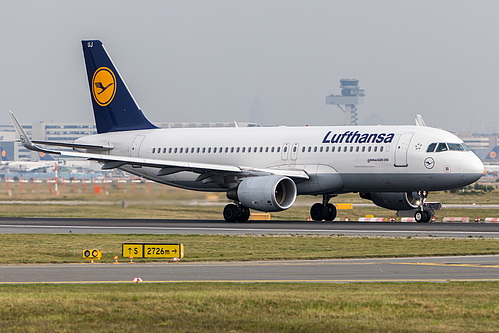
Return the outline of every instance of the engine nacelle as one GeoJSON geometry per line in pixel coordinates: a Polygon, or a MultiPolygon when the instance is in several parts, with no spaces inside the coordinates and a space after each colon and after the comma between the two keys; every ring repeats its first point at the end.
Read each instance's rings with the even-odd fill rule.
{"type": "Polygon", "coordinates": [[[269,212],[273,212],[285,210],[291,207],[295,202],[297,194],[297,190],[294,181],[287,177],[275,175],[265,176],[249,177],[244,179],[237,188],[230,189],[227,193],[227,198],[239,201],[243,206],[261,211],[269,212]]]}
{"type": "Polygon", "coordinates": [[[385,208],[393,210],[411,210],[419,207],[420,199],[419,195],[415,192],[373,192],[369,193],[360,193],[361,198],[372,200],[375,205],[385,208]]]}

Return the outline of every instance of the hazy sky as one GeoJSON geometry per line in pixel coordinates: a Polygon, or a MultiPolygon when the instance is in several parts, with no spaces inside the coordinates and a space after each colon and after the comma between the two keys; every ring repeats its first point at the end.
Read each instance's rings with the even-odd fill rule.
{"type": "Polygon", "coordinates": [[[80,39],[101,39],[145,114],[153,122],[206,121],[248,121],[250,108],[256,96],[261,100],[267,124],[292,125],[322,125],[343,123],[343,113],[335,107],[325,105],[325,96],[331,93],[340,94],[339,78],[357,78],[366,92],[365,103],[359,107],[360,123],[376,112],[389,124],[414,124],[415,113],[421,113],[427,124],[451,130],[498,131],[499,101],[499,1],[350,1],[271,1],[123,1],[66,1],[12,1],[0,0],[0,124],[11,123],[5,110],[12,109],[23,124],[36,121],[73,122],[94,122],[80,43],[80,39]]]}

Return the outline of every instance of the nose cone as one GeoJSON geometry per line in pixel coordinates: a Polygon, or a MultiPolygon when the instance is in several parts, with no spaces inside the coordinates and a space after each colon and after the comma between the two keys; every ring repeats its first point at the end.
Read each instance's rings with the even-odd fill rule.
{"type": "Polygon", "coordinates": [[[461,162],[460,168],[463,179],[468,185],[476,181],[482,177],[484,173],[484,166],[480,159],[474,154],[471,154],[465,158],[461,162]]]}

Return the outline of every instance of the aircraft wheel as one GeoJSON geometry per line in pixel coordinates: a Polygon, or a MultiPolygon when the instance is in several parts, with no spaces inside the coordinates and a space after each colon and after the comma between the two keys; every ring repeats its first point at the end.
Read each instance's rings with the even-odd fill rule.
{"type": "Polygon", "coordinates": [[[430,222],[433,216],[434,216],[434,211],[430,208],[425,206],[424,211],[426,214],[425,218],[422,222],[426,223],[430,222]]]}
{"type": "Polygon", "coordinates": [[[337,212],[336,208],[334,204],[328,203],[326,207],[326,214],[324,220],[328,221],[332,221],[336,218],[337,212]]]}
{"type": "Polygon", "coordinates": [[[425,222],[425,221],[428,217],[428,213],[426,211],[422,210],[417,210],[414,216],[414,217],[417,223],[420,223],[425,222]]]}
{"type": "Polygon", "coordinates": [[[327,212],[327,210],[325,206],[320,203],[317,203],[313,205],[310,210],[310,214],[311,218],[315,221],[321,221],[325,219],[327,212]]]}
{"type": "Polygon", "coordinates": [[[229,204],[225,206],[223,212],[224,219],[228,222],[236,222],[240,214],[238,207],[234,204],[229,204]]]}
{"type": "Polygon", "coordinates": [[[240,222],[246,222],[249,220],[250,214],[250,209],[246,207],[242,206],[240,206],[239,209],[239,214],[237,218],[237,221],[240,222]]]}

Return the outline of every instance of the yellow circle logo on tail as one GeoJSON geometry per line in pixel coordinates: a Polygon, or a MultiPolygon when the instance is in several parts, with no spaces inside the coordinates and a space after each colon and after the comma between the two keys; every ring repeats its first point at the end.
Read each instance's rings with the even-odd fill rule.
{"type": "Polygon", "coordinates": [[[110,104],[114,97],[116,92],[116,79],[114,74],[109,68],[105,67],[99,67],[95,72],[93,76],[92,83],[92,94],[95,101],[101,106],[106,106],[110,104]]]}
{"type": "Polygon", "coordinates": [[[491,159],[495,159],[497,155],[496,152],[492,151],[491,151],[489,155],[491,159]]]}
{"type": "Polygon", "coordinates": [[[1,153],[2,158],[5,158],[6,157],[6,153],[5,150],[2,150],[1,153]]]}

